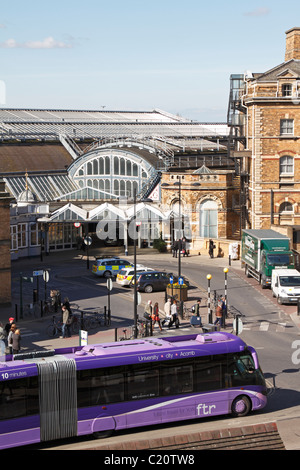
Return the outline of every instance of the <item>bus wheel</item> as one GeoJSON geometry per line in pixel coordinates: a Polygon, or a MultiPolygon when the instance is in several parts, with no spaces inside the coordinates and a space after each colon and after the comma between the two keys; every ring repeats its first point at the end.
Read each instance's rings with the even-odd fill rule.
{"type": "Polygon", "coordinates": [[[251,409],[251,403],[250,399],[246,396],[244,395],[243,395],[236,397],[232,404],[231,408],[232,410],[232,414],[236,417],[242,417],[247,415],[251,409]]]}
{"type": "Polygon", "coordinates": [[[98,439],[102,439],[110,437],[113,434],[114,430],[112,429],[109,430],[99,431],[93,433],[94,438],[98,439]]]}

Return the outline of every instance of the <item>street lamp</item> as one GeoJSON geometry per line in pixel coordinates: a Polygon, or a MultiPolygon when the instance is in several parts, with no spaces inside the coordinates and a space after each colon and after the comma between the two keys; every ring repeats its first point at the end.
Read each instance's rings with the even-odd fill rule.
{"type": "Polygon", "coordinates": [[[208,286],[208,323],[211,324],[212,322],[212,318],[211,301],[211,296],[210,281],[212,277],[212,275],[211,274],[207,274],[208,286]]]}
{"type": "Polygon", "coordinates": [[[227,274],[229,270],[229,269],[225,267],[223,270],[224,271],[225,279],[224,295],[225,299],[225,309],[223,309],[223,320],[222,323],[224,328],[225,326],[225,322],[227,310],[227,274]]]}
{"type": "MultiPolygon", "coordinates": [[[[138,316],[137,311],[137,307],[138,303],[137,298],[137,282],[136,275],[137,271],[136,270],[137,252],[136,247],[137,249],[137,235],[139,228],[141,224],[136,221],[136,198],[137,196],[136,191],[136,187],[134,187],[133,191],[134,213],[133,219],[134,221],[134,338],[137,338],[137,331],[138,333],[137,322],[138,316]]],[[[152,199],[146,198],[140,200],[140,202],[152,202],[152,199]]]]}

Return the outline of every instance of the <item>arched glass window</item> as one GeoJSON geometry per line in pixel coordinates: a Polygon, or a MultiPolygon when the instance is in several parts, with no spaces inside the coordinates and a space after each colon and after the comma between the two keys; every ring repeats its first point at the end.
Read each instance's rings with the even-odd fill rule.
{"type": "Polygon", "coordinates": [[[200,204],[200,210],[200,218],[199,216],[200,228],[199,226],[200,237],[213,238],[217,238],[218,234],[218,210],[217,203],[214,201],[209,199],[200,204]]]}
{"type": "Polygon", "coordinates": [[[108,157],[105,157],[105,173],[106,175],[110,174],[110,157],[106,156],[108,157]]]}
{"type": "Polygon", "coordinates": [[[125,175],[125,160],[126,159],[122,158],[120,160],[120,175],[125,175]]]}
{"type": "Polygon", "coordinates": [[[283,175],[294,174],[294,158],[290,156],[286,155],[280,158],[280,175],[283,175]]]}
{"type": "Polygon", "coordinates": [[[119,158],[115,156],[114,159],[114,175],[119,175],[119,158]]]}
{"type": "Polygon", "coordinates": [[[279,208],[279,213],[286,212],[292,213],[293,211],[293,206],[290,202],[286,201],[282,202],[279,208]]]}
{"type": "Polygon", "coordinates": [[[132,175],[134,176],[138,176],[138,167],[136,163],[133,163],[132,168],[132,175]]]}
{"type": "Polygon", "coordinates": [[[101,158],[99,158],[99,174],[102,175],[104,174],[104,160],[101,156],[101,158]]]}
{"type": "Polygon", "coordinates": [[[114,180],[114,195],[119,196],[119,180],[114,180]]]}
{"type": "Polygon", "coordinates": [[[98,161],[99,160],[95,159],[93,161],[93,175],[97,175],[98,173],[98,161]]]}
{"type": "Polygon", "coordinates": [[[88,162],[87,165],[87,173],[88,175],[92,175],[93,173],[93,169],[92,162],[88,162]]]}
{"type": "Polygon", "coordinates": [[[126,162],[126,174],[129,176],[131,176],[131,162],[132,161],[128,160],[126,162]]]}

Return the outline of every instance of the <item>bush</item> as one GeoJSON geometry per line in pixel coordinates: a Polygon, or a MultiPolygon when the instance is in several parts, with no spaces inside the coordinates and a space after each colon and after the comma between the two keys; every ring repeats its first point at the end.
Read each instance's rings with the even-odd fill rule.
{"type": "Polygon", "coordinates": [[[167,250],[167,245],[165,241],[161,238],[157,239],[156,238],[153,242],[153,248],[157,249],[160,252],[166,252],[167,250]]]}

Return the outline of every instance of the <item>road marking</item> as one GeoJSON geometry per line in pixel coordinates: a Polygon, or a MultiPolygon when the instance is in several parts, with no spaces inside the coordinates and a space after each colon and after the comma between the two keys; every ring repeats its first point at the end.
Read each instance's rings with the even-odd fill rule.
{"type": "Polygon", "coordinates": [[[261,322],[259,329],[261,331],[267,331],[269,328],[270,324],[267,322],[261,322]]]}

